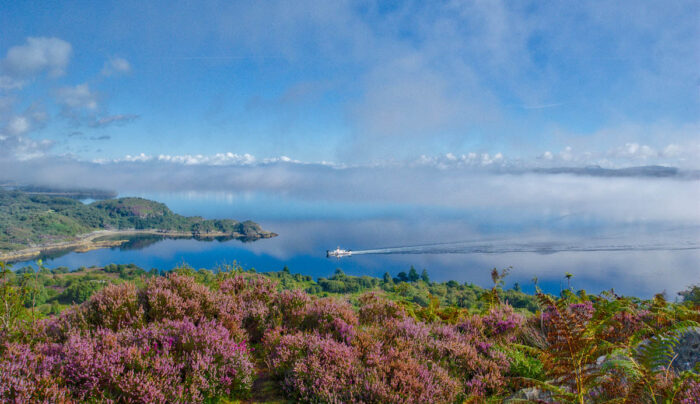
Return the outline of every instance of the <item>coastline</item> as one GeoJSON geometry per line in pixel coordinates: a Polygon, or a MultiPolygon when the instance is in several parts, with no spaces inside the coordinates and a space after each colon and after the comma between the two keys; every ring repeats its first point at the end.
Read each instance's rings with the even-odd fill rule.
{"type": "Polygon", "coordinates": [[[126,230],[100,230],[85,234],[76,236],[73,240],[51,243],[41,245],[8,252],[0,253],[0,261],[9,262],[23,261],[30,260],[44,253],[52,251],[68,249],[78,252],[85,252],[97,249],[120,246],[130,240],[127,239],[107,240],[96,240],[103,237],[147,235],[152,235],[175,238],[193,238],[204,239],[221,237],[225,237],[233,239],[255,240],[276,237],[276,233],[266,231],[252,235],[248,235],[235,232],[231,233],[217,232],[201,233],[147,229],[141,230],[130,229],[126,230]]]}

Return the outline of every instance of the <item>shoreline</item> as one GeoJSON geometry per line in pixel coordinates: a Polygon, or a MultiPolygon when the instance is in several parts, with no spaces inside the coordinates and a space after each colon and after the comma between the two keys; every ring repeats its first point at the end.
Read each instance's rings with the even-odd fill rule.
{"type": "Polygon", "coordinates": [[[129,241],[128,239],[110,240],[95,240],[101,237],[147,235],[152,235],[175,238],[186,238],[207,239],[221,237],[225,237],[233,239],[242,239],[255,240],[276,237],[277,233],[269,232],[256,233],[255,237],[235,232],[231,233],[217,232],[201,233],[174,231],[168,231],[149,229],[141,230],[131,229],[129,230],[100,230],[77,236],[74,240],[51,243],[3,253],[0,253],[0,261],[9,262],[28,261],[44,253],[57,250],[71,249],[75,252],[87,252],[93,250],[119,246],[129,241]]]}

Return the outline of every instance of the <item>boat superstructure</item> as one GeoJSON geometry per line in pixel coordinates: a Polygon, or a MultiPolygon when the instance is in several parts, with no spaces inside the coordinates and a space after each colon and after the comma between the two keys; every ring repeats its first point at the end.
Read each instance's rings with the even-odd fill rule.
{"type": "Polygon", "coordinates": [[[334,250],[327,250],[326,252],[326,256],[327,258],[334,257],[339,259],[340,258],[349,256],[353,255],[351,250],[345,250],[338,247],[334,250]]]}

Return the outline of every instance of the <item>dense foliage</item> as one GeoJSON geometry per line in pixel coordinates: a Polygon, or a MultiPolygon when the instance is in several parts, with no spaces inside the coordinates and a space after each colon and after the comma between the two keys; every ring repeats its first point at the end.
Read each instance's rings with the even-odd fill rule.
{"type": "MultiPolygon", "coordinates": [[[[388,297],[404,306],[405,310],[432,319],[439,313],[443,315],[454,315],[460,309],[470,309],[474,311],[480,311],[487,307],[491,299],[490,291],[470,283],[459,283],[455,281],[435,282],[420,280],[404,282],[385,274],[383,278],[347,275],[338,269],[332,277],[315,280],[310,276],[291,273],[287,267],[281,271],[261,273],[273,280],[283,289],[301,289],[311,295],[322,297],[348,295],[356,297],[366,292],[373,291],[386,293],[388,297]],[[436,311],[440,306],[446,310],[436,311]]],[[[111,264],[102,268],[94,267],[88,268],[82,267],[70,272],[67,267],[48,268],[42,265],[36,271],[30,266],[19,268],[11,276],[14,283],[24,285],[29,288],[36,288],[36,308],[41,314],[56,313],[68,305],[85,301],[96,291],[109,284],[117,284],[128,280],[142,286],[145,278],[162,274],[160,270],[152,269],[147,271],[132,264],[111,264]]],[[[534,313],[539,309],[536,297],[522,292],[516,288],[500,291],[500,297],[514,308],[534,313]]],[[[202,269],[191,272],[202,283],[210,285],[216,277],[215,272],[243,271],[239,266],[232,265],[218,268],[213,271],[202,269]]],[[[27,307],[33,303],[28,300],[24,302],[27,307]]]]}
{"type": "Polygon", "coordinates": [[[365,289],[351,294],[332,294],[310,278],[284,270],[266,276],[237,268],[217,272],[180,268],[165,275],[116,264],[103,271],[83,270],[81,277],[96,272],[114,282],[93,293],[86,301],[46,318],[26,305],[38,294],[39,277],[66,277],[62,270],[13,274],[4,270],[0,290],[5,306],[0,311],[0,401],[29,402],[135,401],[140,402],[196,402],[241,399],[259,400],[255,380],[268,380],[274,393],[301,402],[433,403],[514,401],[525,397],[526,387],[537,386],[539,400],[554,402],[695,402],[700,385],[697,369],[680,369],[670,354],[681,337],[700,321],[700,308],[690,301],[680,304],[669,303],[660,295],[648,301],[606,293],[596,296],[565,291],[558,299],[538,292],[536,313],[515,309],[506,302],[507,292],[501,289],[504,272],[494,271],[494,287],[488,291],[474,287],[456,288],[456,294],[472,289],[481,299],[481,304],[463,307],[443,304],[433,293],[424,307],[401,295],[401,289],[436,291],[449,286],[420,279],[396,284],[393,279],[358,278],[338,273],[332,278],[349,284],[367,282],[365,289]],[[304,292],[318,287],[317,296],[304,292]]]}
{"type": "Polygon", "coordinates": [[[87,205],[77,200],[71,198],[39,194],[29,194],[17,191],[8,191],[0,189],[0,252],[15,250],[31,246],[72,239],[78,235],[105,229],[132,229],[141,230],[148,229],[188,233],[194,236],[205,236],[209,234],[224,234],[246,239],[254,239],[266,234],[259,225],[251,221],[239,222],[230,219],[210,220],[199,217],[187,217],[174,213],[164,204],[140,198],[122,198],[97,201],[87,205]]]}

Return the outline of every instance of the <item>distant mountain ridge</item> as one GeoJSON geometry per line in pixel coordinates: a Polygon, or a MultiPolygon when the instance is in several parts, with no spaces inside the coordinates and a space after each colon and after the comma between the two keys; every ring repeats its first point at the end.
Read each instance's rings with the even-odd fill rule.
{"type": "Polygon", "coordinates": [[[94,200],[114,198],[118,196],[117,192],[111,190],[84,188],[67,188],[47,186],[37,185],[18,185],[12,182],[4,182],[0,184],[0,189],[8,191],[20,191],[28,194],[37,195],[46,195],[67,197],[69,198],[81,200],[88,199],[94,199],[94,200]]]}
{"type": "MultiPolygon", "coordinates": [[[[575,167],[563,167],[541,168],[536,168],[531,171],[538,173],[551,174],[569,174],[590,176],[603,177],[676,177],[682,174],[679,168],[655,165],[620,168],[605,168],[597,166],[575,167]]],[[[695,172],[689,172],[688,174],[698,174],[695,172]]]]}

